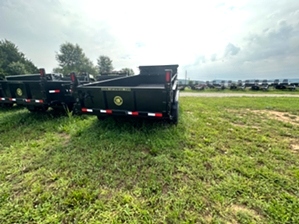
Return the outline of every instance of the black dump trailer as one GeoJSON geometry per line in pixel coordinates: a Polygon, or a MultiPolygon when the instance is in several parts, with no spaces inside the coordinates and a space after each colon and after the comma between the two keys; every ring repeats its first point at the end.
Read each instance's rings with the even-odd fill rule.
{"type": "MultiPolygon", "coordinates": [[[[14,104],[25,106],[29,111],[34,112],[41,111],[39,112],[46,111],[50,107],[61,110],[65,108],[72,109],[75,100],[71,92],[71,76],[65,77],[59,74],[46,74],[44,69],[40,69],[40,74],[23,75],[7,76],[5,80],[0,80],[0,103],[5,106],[11,106],[14,104]]],[[[88,83],[89,79],[85,76],[80,76],[80,82],[84,83],[88,83]]]]}
{"type": "Polygon", "coordinates": [[[138,75],[119,77],[108,80],[100,81],[88,84],[78,85],[77,79],[74,73],[71,76],[74,81],[72,86],[76,101],[74,108],[75,113],[96,115],[100,119],[109,116],[122,116],[148,118],[161,119],[169,120],[174,123],[178,123],[179,103],[179,93],[177,79],[177,71],[178,65],[162,65],[158,66],[139,66],[140,74],[138,75]]]}

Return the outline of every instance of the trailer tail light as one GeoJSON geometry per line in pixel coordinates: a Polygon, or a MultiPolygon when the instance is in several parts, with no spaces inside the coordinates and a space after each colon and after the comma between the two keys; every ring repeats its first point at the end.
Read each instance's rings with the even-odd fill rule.
{"type": "Polygon", "coordinates": [[[128,115],[137,116],[139,115],[139,112],[128,112],[128,115]]]}
{"type": "Polygon", "coordinates": [[[93,112],[93,110],[91,109],[86,108],[82,108],[81,111],[84,112],[93,112]]]}
{"type": "Polygon", "coordinates": [[[148,113],[148,116],[155,117],[161,117],[164,115],[161,113],[148,113]]]}
{"type": "Polygon", "coordinates": [[[165,76],[166,80],[167,83],[171,81],[171,71],[166,71],[166,78],[165,76]]]}
{"type": "Polygon", "coordinates": [[[49,93],[60,93],[60,90],[49,90],[49,93]]]}
{"type": "Polygon", "coordinates": [[[45,76],[45,69],[41,68],[40,70],[39,68],[40,76],[43,77],[45,76]]]}
{"type": "Polygon", "coordinates": [[[71,73],[70,75],[71,77],[71,81],[74,82],[76,81],[75,73],[71,73]]]}

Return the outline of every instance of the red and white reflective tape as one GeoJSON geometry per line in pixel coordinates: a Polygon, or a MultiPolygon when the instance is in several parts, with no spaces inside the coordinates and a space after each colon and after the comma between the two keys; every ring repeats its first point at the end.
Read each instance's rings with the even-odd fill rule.
{"type": "Polygon", "coordinates": [[[100,110],[101,114],[102,113],[112,114],[112,110],[100,110]]]}
{"type": "Polygon", "coordinates": [[[148,116],[157,117],[161,117],[164,115],[161,113],[148,113],[148,116]]]}
{"type": "MultiPolygon", "coordinates": [[[[161,113],[147,113],[148,116],[155,117],[163,117],[163,114],[161,113]]],[[[128,115],[135,116],[139,116],[139,112],[135,111],[127,111],[126,114],[128,115]]],[[[101,112],[99,113],[111,114],[114,112],[111,110],[101,110],[103,109],[99,110],[101,112]]],[[[83,112],[91,112],[91,113],[95,111],[93,109],[83,108],[80,110],[83,112]]]]}
{"type": "Polygon", "coordinates": [[[139,115],[139,112],[127,112],[128,115],[137,116],[139,115]]]}
{"type": "Polygon", "coordinates": [[[59,88],[58,90],[49,90],[49,93],[60,93],[60,92],[59,88]]]}
{"type": "Polygon", "coordinates": [[[86,108],[82,108],[81,111],[84,112],[93,112],[93,110],[91,109],[86,108]]]}
{"type": "Polygon", "coordinates": [[[10,101],[16,101],[16,98],[9,98],[10,101]]]}
{"type": "Polygon", "coordinates": [[[0,100],[3,100],[4,102],[5,98],[0,98],[0,100]]]}
{"type": "Polygon", "coordinates": [[[24,99],[24,101],[28,103],[32,101],[29,99],[24,99]]]}
{"type": "Polygon", "coordinates": [[[45,101],[41,100],[35,100],[36,103],[43,103],[45,101]]]}

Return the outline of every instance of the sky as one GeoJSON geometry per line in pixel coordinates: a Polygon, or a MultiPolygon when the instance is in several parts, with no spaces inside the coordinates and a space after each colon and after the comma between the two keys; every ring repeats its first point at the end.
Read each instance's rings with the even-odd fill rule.
{"type": "Polygon", "coordinates": [[[42,0],[0,0],[0,39],[6,39],[13,42],[38,68],[44,67],[48,72],[59,65],[54,56],[59,52],[60,45],[67,42],[80,45],[87,57],[95,64],[99,55],[106,55],[112,59],[115,70],[127,67],[132,68],[137,74],[139,65],[150,65],[179,64],[179,77],[200,80],[227,79],[263,79],[286,78],[299,78],[299,0],[211,0],[207,1],[175,0],[153,0],[149,1],[127,0],[42,0]]]}

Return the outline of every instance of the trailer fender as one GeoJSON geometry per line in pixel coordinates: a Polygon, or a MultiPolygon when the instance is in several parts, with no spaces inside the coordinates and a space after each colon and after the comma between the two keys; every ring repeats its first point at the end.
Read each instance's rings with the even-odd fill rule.
{"type": "Polygon", "coordinates": [[[172,107],[171,122],[176,125],[178,123],[179,115],[179,103],[177,100],[173,105],[172,107]]]}

